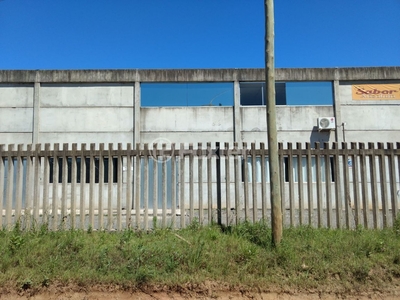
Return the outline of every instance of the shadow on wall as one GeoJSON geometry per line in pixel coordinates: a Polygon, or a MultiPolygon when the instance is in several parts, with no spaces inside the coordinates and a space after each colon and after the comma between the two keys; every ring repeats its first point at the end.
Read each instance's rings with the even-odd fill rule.
{"type": "Polygon", "coordinates": [[[326,131],[327,130],[321,131],[319,131],[317,126],[314,126],[310,136],[310,143],[312,148],[315,148],[315,143],[318,142],[320,143],[320,148],[323,148],[325,142],[329,142],[331,132],[330,130],[326,131]]]}

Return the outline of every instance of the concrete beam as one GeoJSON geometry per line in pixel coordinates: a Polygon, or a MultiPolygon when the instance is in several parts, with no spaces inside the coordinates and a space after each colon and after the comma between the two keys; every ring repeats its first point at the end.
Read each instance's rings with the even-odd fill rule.
{"type": "Polygon", "coordinates": [[[134,87],[134,108],[133,106],[134,112],[134,120],[133,139],[133,143],[134,145],[141,142],[141,97],[140,82],[136,81],[134,87]]]}
{"type": "MultiPolygon", "coordinates": [[[[82,82],[101,83],[108,82],[106,83],[141,82],[222,82],[247,81],[263,81],[265,76],[265,69],[183,69],[145,70],[130,69],[126,70],[41,70],[37,71],[33,70],[0,70],[0,83],[34,83],[38,72],[40,76],[41,83],[78,83],[82,82]]],[[[334,81],[335,79],[340,81],[359,80],[400,80],[400,67],[359,67],[357,68],[296,68],[276,69],[276,81],[334,81]]]]}
{"type": "Polygon", "coordinates": [[[40,113],[40,78],[39,74],[37,74],[34,85],[33,109],[33,122],[32,143],[35,144],[39,143],[40,117],[39,119],[40,113]]]}
{"type": "Polygon", "coordinates": [[[242,118],[241,114],[240,97],[240,85],[238,81],[234,81],[234,111],[233,109],[234,116],[234,142],[242,142],[242,137],[241,133],[242,129],[242,118]]]}

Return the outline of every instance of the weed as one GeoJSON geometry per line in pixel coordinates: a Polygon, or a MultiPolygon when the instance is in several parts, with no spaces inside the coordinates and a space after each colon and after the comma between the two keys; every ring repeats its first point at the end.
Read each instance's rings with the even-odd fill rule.
{"type": "Polygon", "coordinates": [[[15,254],[21,247],[24,243],[24,239],[22,235],[22,233],[17,233],[13,232],[15,233],[10,237],[9,248],[10,252],[13,254],[15,254]]]}
{"type": "Polygon", "coordinates": [[[369,275],[370,268],[366,265],[365,264],[356,265],[353,271],[353,275],[356,280],[360,282],[365,283],[369,275]]]}
{"type": "Polygon", "coordinates": [[[22,281],[21,283],[21,287],[24,291],[25,290],[32,288],[33,284],[32,280],[30,279],[26,279],[22,281]]]}
{"type": "Polygon", "coordinates": [[[48,234],[49,230],[49,224],[47,223],[42,223],[40,226],[39,231],[39,235],[42,236],[46,234],[48,234]]]}
{"type": "Polygon", "coordinates": [[[394,221],[393,225],[393,229],[396,235],[396,236],[400,236],[400,214],[399,214],[394,221]]]}
{"type": "Polygon", "coordinates": [[[147,282],[153,277],[153,273],[149,271],[146,267],[142,267],[137,270],[134,278],[137,284],[140,285],[141,285],[147,282]]]}
{"type": "Polygon", "coordinates": [[[182,259],[182,255],[181,254],[177,252],[173,252],[172,254],[168,255],[167,256],[165,260],[165,270],[167,273],[171,273],[175,271],[178,267],[182,259]]]}
{"type": "Polygon", "coordinates": [[[50,279],[46,276],[45,276],[42,281],[41,283],[42,287],[49,287],[50,283],[50,279]]]}
{"type": "Polygon", "coordinates": [[[107,273],[111,265],[111,261],[108,255],[109,251],[107,247],[102,247],[99,252],[98,258],[97,259],[98,263],[97,270],[102,273],[107,273]]]}
{"type": "Polygon", "coordinates": [[[264,222],[260,222],[252,224],[253,223],[245,222],[240,224],[235,227],[229,228],[229,231],[225,232],[230,232],[236,236],[243,238],[259,246],[270,249],[272,247],[271,230],[264,222]]]}
{"type": "Polygon", "coordinates": [[[187,226],[187,229],[195,231],[193,230],[199,230],[201,226],[200,222],[199,222],[198,218],[194,218],[191,223],[187,226]]]}
{"type": "Polygon", "coordinates": [[[157,229],[157,216],[153,216],[152,221],[154,231],[155,230],[157,229]]]}
{"type": "Polygon", "coordinates": [[[393,259],[393,263],[396,265],[400,265],[400,254],[396,254],[393,259]]]}
{"type": "Polygon", "coordinates": [[[191,254],[190,263],[191,261],[191,267],[195,269],[199,267],[200,265],[202,255],[204,248],[205,242],[203,241],[199,241],[196,247],[191,254]]]}
{"type": "Polygon", "coordinates": [[[134,232],[132,230],[128,229],[123,231],[121,236],[120,239],[120,244],[121,246],[127,243],[131,240],[134,235],[134,232]]]}

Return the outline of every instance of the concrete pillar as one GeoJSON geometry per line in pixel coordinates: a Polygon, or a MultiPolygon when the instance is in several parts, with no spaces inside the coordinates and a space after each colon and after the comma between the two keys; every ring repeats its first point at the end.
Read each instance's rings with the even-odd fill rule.
{"type": "Polygon", "coordinates": [[[34,85],[33,109],[33,120],[32,139],[32,143],[35,144],[39,143],[39,134],[40,116],[40,74],[38,70],[36,73],[34,85]]]}
{"type": "Polygon", "coordinates": [[[133,138],[134,144],[142,142],[141,141],[141,137],[140,139],[141,131],[141,121],[140,117],[141,101],[141,95],[140,82],[136,80],[134,87],[134,136],[133,138]]]}
{"type": "Polygon", "coordinates": [[[335,79],[333,82],[334,110],[334,114],[336,122],[335,137],[335,141],[340,143],[344,141],[343,136],[343,130],[341,114],[341,107],[340,94],[339,87],[340,89],[339,80],[339,73],[337,68],[335,71],[335,79]]]}
{"type": "MultiPolygon", "coordinates": [[[[335,136],[335,140],[339,143],[338,147],[341,148],[340,143],[344,142],[343,131],[344,127],[341,115],[341,111],[340,86],[340,78],[339,73],[337,68],[335,71],[335,78],[333,82],[334,104],[334,114],[336,122],[335,136]]],[[[338,180],[338,192],[340,193],[339,198],[342,202],[342,208],[344,209],[346,201],[345,200],[347,196],[344,187],[344,176],[343,156],[339,156],[339,169],[337,174],[341,174],[335,179],[338,180]]],[[[351,212],[351,206],[350,209],[351,212]]]]}
{"type": "Polygon", "coordinates": [[[238,142],[241,143],[242,141],[241,130],[242,132],[242,120],[241,116],[240,97],[240,88],[239,81],[235,80],[234,83],[234,107],[233,111],[234,115],[234,142],[238,142]]]}

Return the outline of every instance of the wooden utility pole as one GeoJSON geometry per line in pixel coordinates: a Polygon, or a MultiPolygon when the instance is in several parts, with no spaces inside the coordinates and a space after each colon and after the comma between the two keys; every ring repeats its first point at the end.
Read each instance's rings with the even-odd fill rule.
{"type": "Polygon", "coordinates": [[[277,246],[280,244],[282,237],[282,223],[281,196],[279,170],[279,161],[277,135],[276,120],[275,86],[274,48],[274,9],[273,0],[265,0],[265,25],[266,29],[265,34],[265,65],[266,71],[265,76],[267,93],[266,120],[267,118],[268,145],[269,153],[270,177],[271,214],[272,224],[272,240],[274,245],[277,246]]]}

